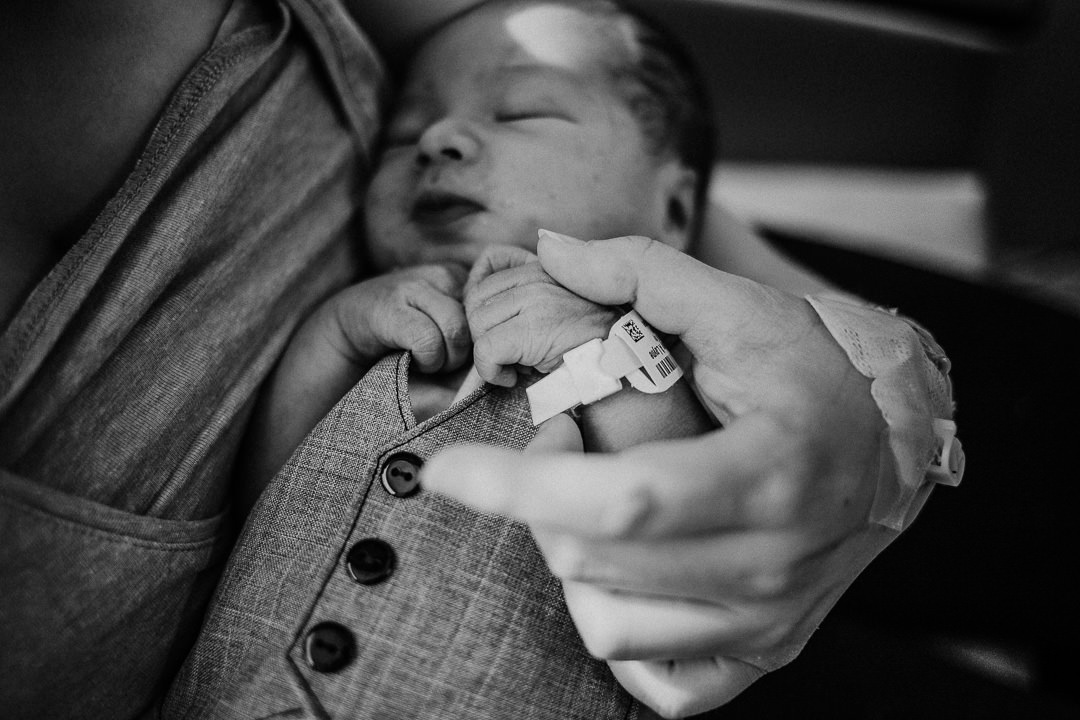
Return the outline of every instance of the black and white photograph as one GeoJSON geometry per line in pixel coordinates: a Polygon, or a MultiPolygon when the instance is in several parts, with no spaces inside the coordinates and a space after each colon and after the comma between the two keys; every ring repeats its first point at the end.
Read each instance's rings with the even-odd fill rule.
{"type": "Polygon", "coordinates": [[[1080,440],[1080,2],[1059,0],[8,0],[0,12],[0,717],[4,720],[1061,720],[1080,717],[1080,621],[1074,588],[1079,472],[1066,451],[1080,440]]]}

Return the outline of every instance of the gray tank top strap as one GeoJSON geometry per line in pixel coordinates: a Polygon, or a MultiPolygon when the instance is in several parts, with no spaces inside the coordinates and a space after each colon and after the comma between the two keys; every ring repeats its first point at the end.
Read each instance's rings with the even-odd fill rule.
{"type": "MultiPolygon", "coordinates": [[[[377,63],[365,64],[350,95],[369,98],[369,127],[357,112],[348,124],[315,46],[287,5],[240,0],[250,12],[217,38],[176,89],[132,171],[87,231],[34,291],[0,337],[0,637],[11,652],[0,652],[0,706],[3,717],[127,718],[153,706],[190,648],[233,536],[225,519],[237,447],[253,397],[297,323],[314,304],[360,272],[356,235],[358,204],[366,177],[383,79],[377,63]]],[[[356,57],[375,54],[358,47],[356,57]]]]}
{"type": "Polygon", "coordinates": [[[381,94],[373,94],[370,90],[373,78],[384,78],[385,72],[382,60],[339,0],[288,0],[297,17],[319,50],[319,55],[327,71],[347,119],[360,141],[360,147],[366,151],[369,145],[370,129],[381,124],[381,111],[385,101],[386,85],[380,84],[381,94]]]}

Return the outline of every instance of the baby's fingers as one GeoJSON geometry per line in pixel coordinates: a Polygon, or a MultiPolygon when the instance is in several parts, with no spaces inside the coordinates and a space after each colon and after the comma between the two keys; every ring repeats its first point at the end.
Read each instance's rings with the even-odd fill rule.
{"type": "Polygon", "coordinates": [[[501,270],[485,276],[479,280],[476,270],[480,265],[475,266],[464,292],[464,303],[472,333],[477,337],[495,326],[512,319],[526,310],[547,304],[547,299],[551,294],[573,296],[570,292],[558,287],[537,263],[533,261],[501,270]]]}
{"type": "Polygon", "coordinates": [[[428,285],[416,283],[402,288],[401,305],[397,311],[380,313],[375,320],[379,327],[379,335],[384,338],[388,346],[406,349],[412,352],[414,362],[422,372],[433,372],[460,367],[469,356],[471,340],[463,308],[459,302],[428,285]]]}
{"type": "Polygon", "coordinates": [[[531,349],[528,344],[536,340],[536,336],[521,333],[506,325],[502,325],[492,331],[486,332],[475,340],[473,350],[473,360],[474,366],[480,376],[489,383],[506,387],[515,386],[517,379],[516,365],[525,364],[519,361],[532,354],[531,349]]]}
{"type": "Polygon", "coordinates": [[[393,313],[388,313],[378,318],[378,332],[388,346],[407,350],[412,353],[414,362],[423,372],[433,372],[444,366],[449,355],[442,331],[434,320],[426,312],[414,307],[405,307],[393,313]]]}
{"type": "Polygon", "coordinates": [[[414,343],[408,346],[419,369],[424,372],[433,372],[456,369],[466,361],[470,352],[471,338],[463,308],[456,300],[441,295],[418,299],[416,303],[416,309],[423,313],[434,327],[417,337],[414,343]]]}
{"type": "Polygon", "coordinates": [[[494,245],[487,248],[474,263],[468,275],[464,290],[465,296],[469,295],[480,283],[492,275],[519,266],[537,262],[537,256],[531,252],[521,247],[508,245],[494,245]]]}

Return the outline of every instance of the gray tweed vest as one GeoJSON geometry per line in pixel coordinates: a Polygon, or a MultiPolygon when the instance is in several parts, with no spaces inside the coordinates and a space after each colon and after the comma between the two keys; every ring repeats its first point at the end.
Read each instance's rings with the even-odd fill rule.
{"type": "Polygon", "coordinates": [[[525,526],[480,513],[422,489],[408,496],[391,494],[409,479],[383,473],[421,462],[442,448],[465,440],[522,449],[533,435],[523,391],[483,387],[422,424],[414,420],[407,393],[408,356],[400,353],[379,362],[304,441],[258,501],[236,546],[197,643],[165,706],[168,717],[457,718],[632,718],[638,706],[617,685],[605,664],[588,656],[567,613],[559,583],[549,573],[525,526]]]}

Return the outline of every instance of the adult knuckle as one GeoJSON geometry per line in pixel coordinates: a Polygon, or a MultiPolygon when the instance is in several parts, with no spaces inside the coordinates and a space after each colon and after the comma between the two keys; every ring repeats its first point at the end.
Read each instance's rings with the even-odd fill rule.
{"type": "Polygon", "coordinates": [[[589,564],[587,556],[581,544],[566,538],[560,538],[550,542],[546,550],[548,565],[555,576],[565,581],[578,581],[587,579],[589,575],[589,564]]]}
{"type": "Polygon", "coordinates": [[[647,260],[659,252],[666,246],[661,242],[647,236],[635,235],[628,235],[625,240],[631,245],[633,252],[639,256],[642,260],[647,260]]]}
{"type": "Polygon", "coordinates": [[[804,534],[788,531],[770,540],[767,550],[762,556],[763,560],[758,566],[754,583],[759,595],[774,599],[782,599],[790,596],[805,585],[807,572],[806,557],[814,552],[814,546],[804,534]]]}
{"type": "Polygon", "coordinates": [[[777,568],[772,568],[761,571],[752,578],[750,582],[753,591],[757,597],[765,599],[776,599],[785,596],[796,586],[797,580],[795,570],[787,565],[777,568]]]}
{"type": "Polygon", "coordinates": [[[586,649],[592,657],[605,660],[619,660],[627,651],[627,646],[624,638],[610,626],[602,623],[581,628],[582,639],[586,649]]]}
{"type": "Polygon", "coordinates": [[[784,527],[793,524],[799,516],[802,506],[803,497],[802,484],[797,474],[785,470],[771,472],[763,478],[751,494],[749,501],[751,515],[761,524],[768,527],[784,527]]]}
{"type": "Polygon", "coordinates": [[[657,499],[648,484],[631,485],[613,496],[611,502],[607,503],[599,519],[598,530],[604,536],[614,539],[626,538],[639,534],[657,513],[657,499]]]}

